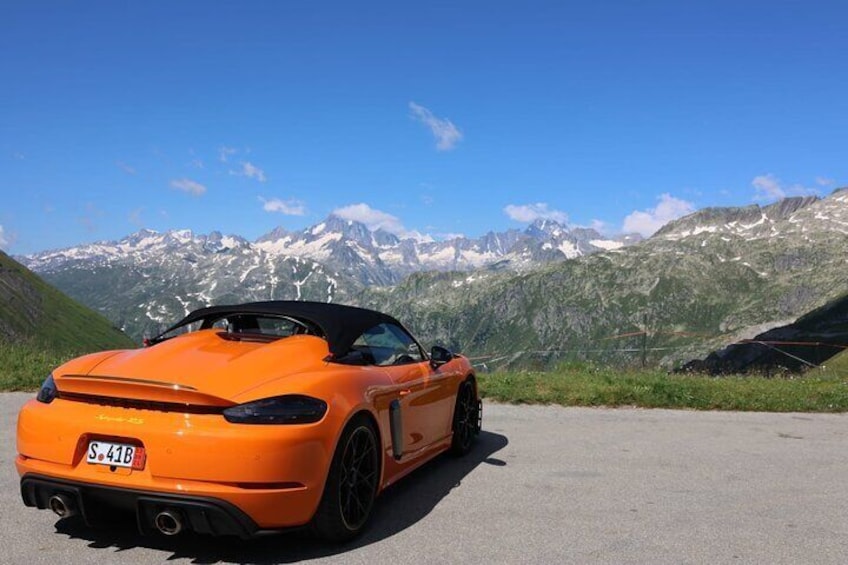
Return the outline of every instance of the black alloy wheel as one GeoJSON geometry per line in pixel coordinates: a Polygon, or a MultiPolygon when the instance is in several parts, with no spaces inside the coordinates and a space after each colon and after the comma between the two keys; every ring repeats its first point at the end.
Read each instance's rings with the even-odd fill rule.
{"type": "Polygon", "coordinates": [[[473,384],[470,380],[466,380],[460,386],[457,395],[453,423],[453,438],[451,450],[455,455],[463,455],[469,452],[478,433],[478,403],[473,384]]]}
{"type": "Polygon", "coordinates": [[[341,515],[346,527],[352,531],[360,530],[369,516],[374,501],[378,477],[377,454],[376,441],[372,430],[366,424],[356,428],[348,439],[341,461],[339,488],[339,499],[341,503],[341,515]]]}
{"type": "Polygon", "coordinates": [[[312,528],[317,535],[325,540],[338,543],[351,540],[363,531],[366,525],[375,501],[380,473],[377,433],[368,417],[358,416],[351,421],[343,432],[331,463],[322,498],[312,522],[312,528]]]}

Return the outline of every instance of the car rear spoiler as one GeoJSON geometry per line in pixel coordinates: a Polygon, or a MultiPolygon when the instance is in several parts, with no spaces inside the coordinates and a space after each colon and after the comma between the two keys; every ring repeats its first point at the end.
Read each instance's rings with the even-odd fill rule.
{"type": "Polygon", "coordinates": [[[59,376],[55,379],[60,399],[63,395],[108,398],[117,398],[180,405],[193,405],[209,407],[225,408],[237,404],[230,400],[197,391],[194,387],[161,381],[125,377],[71,374],[59,376]]]}

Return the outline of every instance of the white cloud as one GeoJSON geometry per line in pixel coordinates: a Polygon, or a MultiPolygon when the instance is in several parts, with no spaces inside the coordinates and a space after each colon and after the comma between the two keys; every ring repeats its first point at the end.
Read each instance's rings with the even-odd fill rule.
{"type": "Polygon", "coordinates": [[[436,240],[429,234],[423,234],[417,230],[413,230],[398,235],[402,238],[412,239],[420,243],[430,243],[436,240]]]}
{"type": "Polygon", "coordinates": [[[122,161],[117,161],[116,166],[126,173],[130,175],[136,175],[137,173],[136,169],[122,161]]]}
{"type": "Polygon", "coordinates": [[[462,132],[449,120],[445,118],[438,118],[428,109],[410,100],[409,107],[412,113],[412,117],[424,124],[429,128],[436,140],[436,148],[441,151],[445,151],[453,149],[458,142],[463,138],[462,132]]]}
{"type": "Polygon", "coordinates": [[[132,224],[139,228],[144,227],[144,222],[141,216],[144,209],[143,207],[132,210],[128,213],[128,221],[132,224]]]}
{"type": "Polygon", "coordinates": [[[598,219],[592,219],[589,225],[584,227],[592,229],[603,235],[609,235],[610,231],[610,227],[608,223],[598,219]]]}
{"type": "Polygon", "coordinates": [[[815,180],[818,185],[824,187],[833,187],[836,183],[834,179],[820,176],[818,176],[815,180]]]}
{"type": "Polygon", "coordinates": [[[437,233],[436,236],[439,240],[444,241],[449,241],[457,239],[461,239],[466,237],[464,233],[456,232],[457,233],[451,232],[445,233],[437,233]]]}
{"type": "Polygon", "coordinates": [[[267,212],[272,212],[281,213],[285,215],[298,216],[305,216],[306,210],[304,203],[296,199],[282,200],[278,198],[274,198],[267,200],[260,196],[259,199],[263,204],[263,209],[267,212]]]}
{"type": "Polygon", "coordinates": [[[692,213],[696,210],[693,203],[673,197],[666,192],[659,197],[659,204],[654,208],[633,212],[624,219],[622,230],[625,234],[635,232],[647,237],[653,234],[668,222],[692,213]]]}
{"type": "Polygon", "coordinates": [[[755,189],[756,193],[755,200],[762,200],[781,199],[787,195],[780,184],[779,180],[772,174],[758,175],[753,179],[751,184],[755,189]]]}
{"type": "Polygon", "coordinates": [[[230,171],[230,175],[244,176],[256,180],[261,183],[266,183],[267,178],[263,170],[256,166],[250,162],[241,162],[241,171],[230,171]]]}
{"type": "Polygon", "coordinates": [[[87,202],[84,207],[84,214],[76,219],[88,232],[97,232],[99,219],[104,216],[104,212],[96,207],[94,203],[90,202],[87,202]]]}
{"type": "Polygon", "coordinates": [[[196,196],[200,196],[206,192],[206,187],[198,182],[185,178],[181,179],[176,179],[171,181],[170,186],[174,189],[182,191],[196,196]]]}
{"type": "MultiPolygon", "coordinates": [[[[772,174],[763,174],[755,177],[751,183],[755,190],[754,201],[768,201],[777,200],[793,196],[813,196],[819,192],[815,189],[806,187],[798,183],[788,186],[784,186],[780,180],[772,174]]],[[[819,181],[828,179],[816,179],[820,185],[825,186],[819,181]]]]}
{"type": "Polygon", "coordinates": [[[0,224],[0,249],[5,250],[11,243],[10,238],[6,235],[4,227],[0,224]]]}
{"type": "Polygon", "coordinates": [[[219,148],[219,160],[224,163],[228,162],[229,157],[236,154],[239,150],[229,147],[223,146],[219,148]]]}
{"type": "Polygon", "coordinates": [[[517,205],[511,204],[506,206],[503,210],[510,219],[520,222],[526,223],[530,223],[538,219],[542,219],[553,220],[563,224],[568,222],[568,215],[563,211],[549,209],[548,203],[537,203],[533,204],[517,205]]]}
{"type": "Polygon", "coordinates": [[[356,221],[366,225],[370,230],[374,231],[380,229],[398,236],[402,238],[411,238],[421,242],[433,241],[432,237],[414,230],[407,230],[402,223],[397,217],[385,212],[375,209],[364,203],[359,203],[335,209],[332,213],[341,218],[347,220],[356,221]]]}
{"type": "Polygon", "coordinates": [[[406,231],[400,220],[397,217],[385,212],[375,209],[364,203],[359,203],[335,209],[333,214],[343,219],[355,221],[365,224],[369,229],[373,230],[382,229],[388,232],[397,234],[406,231]]]}

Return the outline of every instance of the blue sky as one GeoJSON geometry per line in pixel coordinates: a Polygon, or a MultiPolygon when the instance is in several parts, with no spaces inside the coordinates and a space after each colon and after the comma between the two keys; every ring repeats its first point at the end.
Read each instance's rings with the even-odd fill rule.
{"type": "Polygon", "coordinates": [[[764,204],[785,195],[826,194],[848,182],[848,35],[846,2],[482,2],[152,2],[4,2],[0,19],[0,249],[19,254],[120,237],[142,228],[232,232],[253,239],[277,226],[296,230],[316,223],[333,211],[402,233],[441,237],[520,227],[540,216],[616,232],[625,228],[649,233],[666,220],[705,206],[764,204]]]}

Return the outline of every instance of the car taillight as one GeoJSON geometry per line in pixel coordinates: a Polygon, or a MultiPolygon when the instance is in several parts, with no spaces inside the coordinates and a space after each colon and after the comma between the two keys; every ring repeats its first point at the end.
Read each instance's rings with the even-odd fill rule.
{"type": "Polygon", "coordinates": [[[52,374],[46,378],[37,394],[36,399],[40,402],[47,404],[51,403],[56,397],[58,392],[52,374]]]}
{"type": "Polygon", "coordinates": [[[302,395],[283,395],[259,400],[231,407],[222,411],[227,422],[245,424],[304,424],[313,423],[321,420],[327,411],[327,403],[322,400],[302,395]]]}

